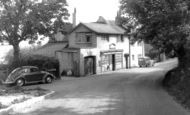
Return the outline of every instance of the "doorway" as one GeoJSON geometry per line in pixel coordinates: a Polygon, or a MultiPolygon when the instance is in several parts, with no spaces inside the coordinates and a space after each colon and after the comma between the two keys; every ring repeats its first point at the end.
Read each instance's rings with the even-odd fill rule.
{"type": "Polygon", "coordinates": [[[126,69],[129,69],[129,54],[124,54],[126,65],[126,69]]]}
{"type": "Polygon", "coordinates": [[[115,54],[112,54],[112,68],[113,72],[116,68],[115,65],[116,67],[115,60],[115,54]]]}
{"type": "Polygon", "coordinates": [[[88,56],[84,58],[84,63],[85,75],[91,75],[96,73],[96,63],[95,65],[96,61],[96,57],[94,56],[88,56]]]}

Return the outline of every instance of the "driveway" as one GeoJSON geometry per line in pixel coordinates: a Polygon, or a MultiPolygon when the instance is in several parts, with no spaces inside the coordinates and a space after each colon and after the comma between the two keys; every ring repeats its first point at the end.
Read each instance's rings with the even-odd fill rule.
{"type": "MultiPolygon", "coordinates": [[[[32,105],[28,105],[27,107],[19,107],[14,110],[15,114],[24,115],[190,115],[190,113],[175,102],[173,98],[166,93],[161,87],[160,82],[166,70],[170,68],[167,63],[167,66],[159,66],[152,68],[144,68],[136,69],[124,70],[87,77],[75,78],[66,78],[63,80],[56,81],[50,84],[39,85],[43,88],[50,89],[56,91],[54,95],[43,101],[38,102],[32,105]]],[[[29,87],[35,87],[33,86],[26,86],[29,87]]]]}

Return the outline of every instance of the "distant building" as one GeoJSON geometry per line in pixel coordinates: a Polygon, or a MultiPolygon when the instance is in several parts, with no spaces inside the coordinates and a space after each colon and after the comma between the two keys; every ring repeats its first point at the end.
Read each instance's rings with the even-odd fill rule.
{"type": "Polygon", "coordinates": [[[138,57],[140,56],[144,56],[144,48],[143,42],[139,44],[135,44],[131,46],[129,43],[130,43],[128,36],[125,29],[117,25],[116,25],[114,21],[108,21],[103,18],[104,17],[99,17],[98,21],[93,23],[81,23],[76,26],[69,35],[68,38],[68,47],[61,50],[56,51],[56,55],[59,60],[60,64],[60,71],[61,73],[65,73],[67,71],[71,71],[73,75],[80,76],[95,74],[104,72],[108,71],[112,71],[120,69],[127,68],[132,67],[130,66],[138,67],[138,57]]]}

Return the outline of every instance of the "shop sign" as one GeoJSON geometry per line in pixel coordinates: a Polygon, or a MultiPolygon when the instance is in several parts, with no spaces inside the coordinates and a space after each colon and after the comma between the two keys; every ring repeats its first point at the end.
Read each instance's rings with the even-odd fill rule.
{"type": "Polygon", "coordinates": [[[109,49],[116,49],[116,44],[113,43],[109,45],[109,49]]]}

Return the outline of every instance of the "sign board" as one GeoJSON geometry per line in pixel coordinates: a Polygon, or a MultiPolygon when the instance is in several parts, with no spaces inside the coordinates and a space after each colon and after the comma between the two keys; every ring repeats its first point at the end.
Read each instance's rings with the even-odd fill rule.
{"type": "Polygon", "coordinates": [[[116,44],[113,43],[109,45],[109,49],[116,49],[116,44]]]}

